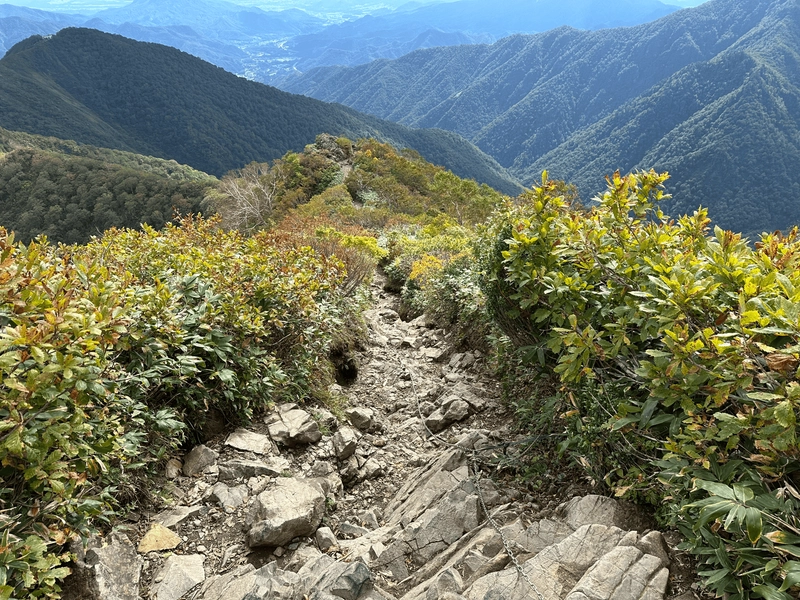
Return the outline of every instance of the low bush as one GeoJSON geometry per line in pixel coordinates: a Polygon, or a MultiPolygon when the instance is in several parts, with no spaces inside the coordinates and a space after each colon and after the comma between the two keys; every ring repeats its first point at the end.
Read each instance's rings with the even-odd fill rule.
{"type": "Polygon", "coordinates": [[[58,598],[58,582],[67,573],[61,548],[71,539],[84,537],[149,485],[137,485],[187,436],[198,438],[209,410],[216,409],[234,423],[244,422],[279,400],[300,401],[322,389],[332,380],[328,356],[333,339],[343,325],[345,267],[339,259],[318,253],[308,246],[280,246],[265,233],[248,238],[221,230],[216,221],[187,218],[160,231],[112,230],[86,246],[53,247],[44,240],[22,246],[0,231],[0,482],[0,598],[58,598]]]}
{"type": "Polygon", "coordinates": [[[480,244],[487,304],[496,322],[531,363],[554,370],[571,405],[565,412],[565,423],[580,424],[579,430],[565,428],[562,449],[593,468],[617,494],[645,499],[664,507],[661,514],[685,534],[686,548],[699,556],[707,587],[730,598],[790,598],[800,590],[800,492],[800,449],[797,438],[797,413],[800,406],[800,241],[797,233],[765,235],[754,249],[737,235],[717,229],[709,236],[707,213],[702,210],[673,222],[657,208],[667,176],[651,172],[609,177],[608,190],[591,209],[575,207],[558,184],[544,177],[541,185],[495,216],[480,244]]]}

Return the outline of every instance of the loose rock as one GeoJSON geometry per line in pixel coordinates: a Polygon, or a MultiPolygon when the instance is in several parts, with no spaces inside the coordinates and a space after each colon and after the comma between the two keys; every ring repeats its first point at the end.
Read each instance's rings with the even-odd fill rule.
{"type": "Polygon", "coordinates": [[[300,409],[294,408],[277,414],[280,419],[268,425],[269,433],[272,440],[281,445],[288,446],[295,446],[319,442],[322,436],[318,424],[309,413],[300,409]]]}
{"type": "Polygon", "coordinates": [[[142,539],[139,544],[137,549],[139,553],[145,554],[152,551],[156,551],[171,550],[177,548],[182,542],[181,538],[176,534],[159,523],[154,523],[142,539]]]}
{"type": "Polygon", "coordinates": [[[201,473],[206,469],[216,464],[218,453],[203,445],[199,445],[193,449],[190,453],[186,455],[183,467],[183,475],[190,477],[201,473]]]}
{"type": "Polygon", "coordinates": [[[155,577],[156,584],[151,591],[151,597],[155,600],[178,600],[187,592],[205,580],[205,575],[203,565],[204,559],[203,555],[172,555],[166,561],[155,577]]]}
{"type": "Polygon", "coordinates": [[[345,414],[353,426],[362,431],[367,431],[372,428],[374,420],[374,412],[372,409],[361,407],[355,407],[345,410],[345,414]]]}
{"type": "Polygon", "coordinates": [[[358,435],[355,429],[348,427],[341,427],[333,437],[333,445],[336,456],[340,461],[344,461],[354,454],[358,445],[358,435]]]}
{"type": "Polygon", "coordinates": [[[318,483],[296,478],[281,478],[272,487],[258,495],[248,519],[249,528],[248,543],[251,547],[264,546],[280,546],[289,542],[295,537],[313,535],[320,523],[324,513],[325,495],[318,483]]]}
{"type": "Polygon", "coordinates": [[[321,552],[326,552],[332,548],[336,547],[338,544],[336,537],[331,529],[327,527],[320,527],[315,534],[315,539],[318,547],[321,552]]]}
{"type": "Polygon", "coordinates": [[[233,432],[227,439],[225,444],[236,449],[261,455],[273,453],[273,443],[269,436],[252,432],[241,428],[233,432]]]}

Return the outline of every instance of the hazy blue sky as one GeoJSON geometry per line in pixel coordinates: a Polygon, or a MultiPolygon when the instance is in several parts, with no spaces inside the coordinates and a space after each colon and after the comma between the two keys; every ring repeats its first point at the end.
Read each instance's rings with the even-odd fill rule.
{"type": "MultiPolygon", "coordinates": [[[[107,8],[123,6],[131,2],[128,0],[0,0],[2,2],[15,5],[54,11],[80,13],[86,14],[107,8]]],[[[233,0],[234,3],[243,5],[258,6],[265,9],[283,9],[293,6],[313,10],[322,5],[331,6],[330,0],[233,0]]],[[[356,7],[375,6],[396,7],[409,0],[340,0],[339,4],[343,10],[351,10],[356,7]]],[[[683,6],[695,6],[701,4],[707,0],[661,0],[666,3],[683,6]]],[[[429,2],[437,0],[422,0],[429,2]]]]}

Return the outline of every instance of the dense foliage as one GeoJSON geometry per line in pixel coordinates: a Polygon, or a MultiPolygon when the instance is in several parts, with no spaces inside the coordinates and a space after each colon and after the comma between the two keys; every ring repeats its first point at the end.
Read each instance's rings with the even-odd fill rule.
{"type": "Polygon", "coordinates": [[[798,117],[800,73],[789,49],[798,47],[798,15],[793,3],[780,0],[718,0],[635,27],[590,31],[561,28],[531,36],[514,35],[491,45],[460,46],[419,51],[391,61],[378,61],[353,67],[328,67],[314,70],[286,83],[287,90],[335,102],[411,126],[443,128],[464,135],[527,185],[534,185],[543,169],[578,186],[585,200],[602,191],[601,177],[616,170],[656,169],[671,172],[675,199],[666,205],[674,215],[704,205],[720,225],[756,238],[761,232],[788,229],[800,220],[797,198],[800,188],[796,165],[800,163],[798,117]]]}
{"type": "Polygon", "coordinates": [[[201,181],[209,179],[209,175],[185,165],[180,164],[173,160],[167,160],[124,151],[98,147],[52,137],[45,137],[17,131],[12,131],[0,128],[0,154],[10,153],[15,150],[29,149],[94,160],[144,172],[179,181],[201,181]]]}
{"type": "Polygon", "coordinates": [[[17,239],[27,242],[38,235],[45,234],[54,242],[82,243],[112,227],[137,227],[144,222],[159,229],[177,213],[186,214],[200,212],[207,190],[217,182],[208,176],[195,180],[167,177],[134,167],[124,167],[103,161],[31,149],[22,149],[0,155],[0,223],[16,234],[17,239]]]}
{"type": "Polygon", "coordinates": [[[429,160],[500,189],[515,193],[520,188],[496,162],[458,135],[440,130],[414,130],[339,106],[287,93],[234,75],[171,47],[139,42],[89,29],[68,28],[49,38],[31,38],[15,46],[0,61],[0,126],[7,128],[172,159],[217,176],[255,161],[263,162],[278,158],[290,150],[300,151],[321,132],[352,137],[375,137],[417,150],[429,160]]]}
{"type": "Polygon", "coordinates": [[[590,475],[624,495],[642,498],[662,507],[662,515],[685,535],[684,548],[698,554],[706,584],[721,597],[789,599],[800,583],[800,445],[797,438],[800,407],[800,278],[800,238],[797,233],[767,235],[752,249],[739,235],[716,228],[709,236],[706,210],[672,221],[658,209],[666,176],[643,172],[625,177],[615,173],[598,205],[586,210],[574,206],[556,183],[547,180],[494,217],[481,245],[486,296],[491,315],[530,364],[556,373],[562,388],[555,403],[539,397],[539,409],[551,432],[554,419],[563,428],[560,449],[588,469],[590,475]]]}
{"type": "Polygon", "coordinates": [[[188,220],[160,231],[113,230],[86,246],[56,247],[43,243],[19,244],[3,231],[0,246],[0,364],[2,387],[0,426],[0,598],[58,597],[58,582],[66,573],[61,546],[107,520],[120,505],[136,499],[149,486],[137,484],[186,436],[196,437],[210,411],[217,411],[233,423],[243,422],[280,400],[298,401],[324,391],[332,376],[327,353],[338,328],[342,328],[353,302],[344,300],[345,268],[340,260],[300,245],[278,245],[280,238],[221,231],[213,221],[188,220]]]}

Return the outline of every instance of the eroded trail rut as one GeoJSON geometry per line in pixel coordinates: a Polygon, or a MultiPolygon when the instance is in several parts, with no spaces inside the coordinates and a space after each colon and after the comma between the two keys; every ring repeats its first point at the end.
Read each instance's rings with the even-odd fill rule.
{"type": "Polygon", "coordinates": [[[92,544],[66,598],[185,600],[371,600],[387,599],[548,600],[661,599],[668,594],[672,557],[661,533],[650,530],[619,502],[597,496],[576,497],[559,507],[537,505],[537,499],[480,475],[504,453],[514,452],[511,416],[500,402],[497,384],[483,372],[480,353],[451,353],[444,331],[428,328],[424,318],[404,323],[395,310],[396,298],[379,287],[380,281],[373,287],[374,307],[366,313],[370,343],[349,362],[343,359],[341,385],[333,391],[349,398],[345,421],[339,422],[329,411],[283,405],[265,420],[207,442],[167,468],[174,507],[155,515],[141,515],[138,522],[92,544]]]}

